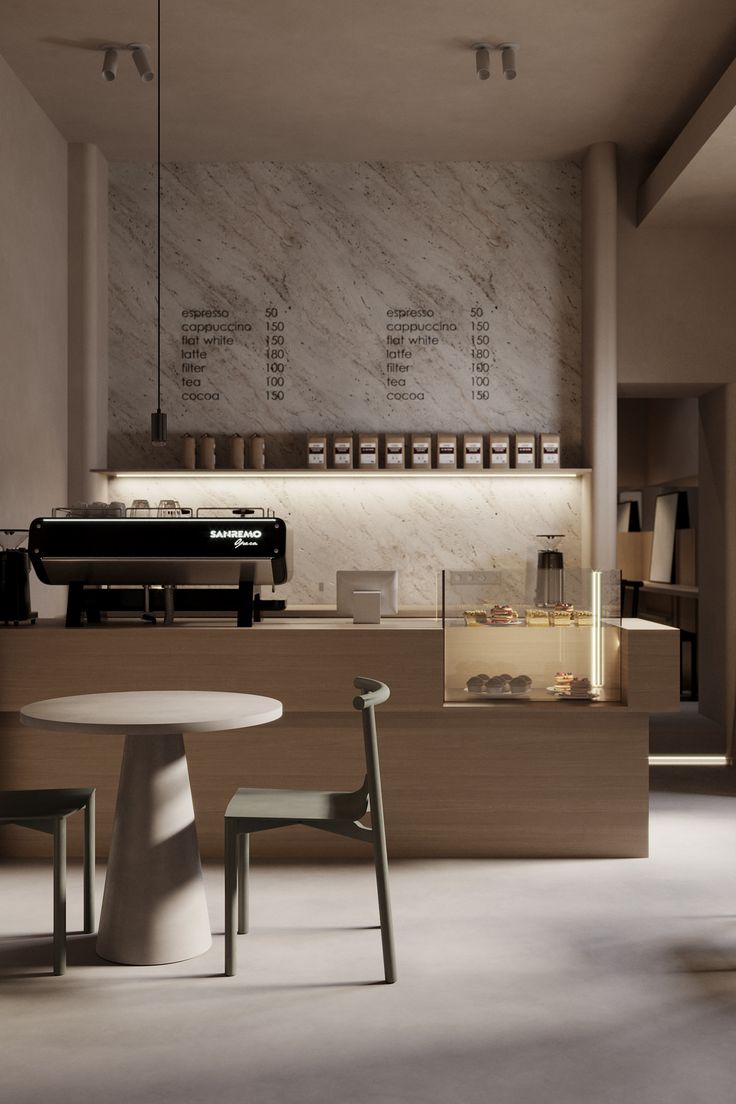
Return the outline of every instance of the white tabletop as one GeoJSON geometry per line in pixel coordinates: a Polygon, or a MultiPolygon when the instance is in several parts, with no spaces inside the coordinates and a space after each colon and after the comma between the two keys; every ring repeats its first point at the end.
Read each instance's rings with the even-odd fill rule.
{"type": "Polygon", "coordinates": [[[133,691],[70,696],[38,701],[25,706],[20,710],[21,722],[30,727],[52,730],[71,729],[103,734],[158,735],[188,732],[218,731],[249,727],[275,721],[283,715],[282,703],[274,698],[244,693],[171,690],[167,691],[133,691]]]}

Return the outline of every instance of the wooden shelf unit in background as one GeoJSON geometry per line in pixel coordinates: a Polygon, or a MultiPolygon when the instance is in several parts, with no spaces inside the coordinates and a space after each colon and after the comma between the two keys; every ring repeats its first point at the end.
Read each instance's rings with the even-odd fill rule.
{"type": "MultiPolygon", "coordinates": [[[[653,534],[651,531],[617,533],[617,565],[621,571],[622,578],[649,582],[649,575],[653,534]]],[[[697,533],[695,529],[676,530],[675,559],[675,585],[690,587],[697,587],[697,571],[696,548],[697,533]]]]}

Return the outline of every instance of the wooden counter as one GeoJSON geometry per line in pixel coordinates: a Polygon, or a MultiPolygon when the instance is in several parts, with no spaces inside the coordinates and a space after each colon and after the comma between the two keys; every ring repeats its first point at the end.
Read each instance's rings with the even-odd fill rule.
{"type": "MultiPolygon", "coordinates": [[[[119,738],[59,735],[20,727],[16,710],[30,701],[62,695],[134,689],[202,689],[253,692],[282,699],[285,714],[281,722],[248,731],[188,736],[187,747],[202,853],[207,858],[222,857],[222,810],[239,785],[352,788],[362,780],[360,718],[351,707],[353,676],[361,674],[388,682],[393,695],[377,714],[390,852],[394,857],[638,856],[647,854],[648,769],[648,709],[674,707],[678,682],[677,633],[660,627],[640,633],[635,622],[622,630],[622,672],[629,705],[481,704],[479,708],[443,706],[442,631],[434,621],[388,621],[377,627],[320,621],[273,621],[246,631],[215,622],[162,627],[120,622],[69,630],[52,623],[0,629],[0,767],[3,787],[93,785],[98,787],[98,843],[101,858],[108,847],[121,750],[119,738]],[[647,685],[657,691],[649,702],[647,685]]],[[[320,833],[289,828],[254,839],[254,858],[353,857],[364,854],[359,844],[320,833]]],[[[22,856],[46,853],[44,837],[9,827],[0,837],[5,853],[22,856]]],[[[69,850],[74,854],[79,842],[73,835],[69,850]]]]}

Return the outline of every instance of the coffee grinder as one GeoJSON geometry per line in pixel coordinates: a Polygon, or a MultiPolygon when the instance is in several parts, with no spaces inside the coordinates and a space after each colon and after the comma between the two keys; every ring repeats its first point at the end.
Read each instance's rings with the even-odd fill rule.
{"type": "Polygon", "coordinates": [[[564,565],[563,554],[558,545],[563,538],[565,534],[536,534],[537,538],[545,542],[544,547],[538,550],[537,562],[536,605],[540,607],[550,608],[564,601],[564,565]]]}

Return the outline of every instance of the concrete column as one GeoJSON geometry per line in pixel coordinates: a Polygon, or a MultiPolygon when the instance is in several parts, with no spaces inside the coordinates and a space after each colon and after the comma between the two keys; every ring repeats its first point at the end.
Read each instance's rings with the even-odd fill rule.
{"type": "Polygon", "coordinates": [[[107,450],[107,377],[108,306],[107,223],[108,183],[107,162],[95,145],[72,143],[69,147],[69,406],[68,423],[69,445],[68,502],[107,499],[107,486],[104,477],[91,475],[90,469],[106,466],[107,450]]]}
{"type": "Polygon", "coordinates": [[[700,712],[723,726],[726,738],[727,755],[734,755],[734,722],[736,714],[736,581],[733,576],[736,559],[736,510],[732,507],[736,500],[736,383],[713,389],[699,399],[700,435],[698,533],[698,569],[699,589],[698,622],[700,712]]]}
{"type": "Polygon", "coordinates": [[[584,463],[593,469],[590,490],[590,529],[591,567],[600,570],[616,568],[617,482],[617,183],[616,146],[612,143],[598,143],[587,150],[583,164],[582,219],[583,262],[582,310],[583,354],[583,423],[584,463]]]}

